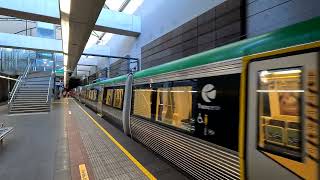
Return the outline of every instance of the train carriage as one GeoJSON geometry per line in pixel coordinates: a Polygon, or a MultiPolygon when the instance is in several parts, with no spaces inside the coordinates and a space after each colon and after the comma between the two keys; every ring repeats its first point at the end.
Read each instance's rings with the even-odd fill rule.
{"type": "Polygon", "coordinates": [[[135,73],[103,81],[85,86],[84,89],[90,90],[95,87],[101,87],[94,104],[89,100],[92,95],[82,96],[81,100],[97,112],[102,114],[122,128],[124,132],[139,141],[195,178],[202,179],[320,179],[319,116],[320,21],[319,17],[300,23],[273,32],[249,39],[244,40],[165,64],[135,73]]]}

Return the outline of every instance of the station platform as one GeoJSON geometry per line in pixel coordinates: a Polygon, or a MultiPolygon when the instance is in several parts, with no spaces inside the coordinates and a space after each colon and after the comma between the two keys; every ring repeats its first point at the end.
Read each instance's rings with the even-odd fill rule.
{"type": "Polygon", "coordinates": [[[129,137],[87,108],[71,98],[67,98],[52,103],[51,112],[45,113],[22,114],[18,115],[8,115],[6,105],[0,106],[0,123],[4,122],[6,126],[11,126],[15,129],[4,140],[0,147],[0,179],[11,180],[23,179],[26,180],[89,180],[93,180],[132,179],[136,180],[141,179],[191,179],[188,176],[178,170],[170,164],[129,137]]]}

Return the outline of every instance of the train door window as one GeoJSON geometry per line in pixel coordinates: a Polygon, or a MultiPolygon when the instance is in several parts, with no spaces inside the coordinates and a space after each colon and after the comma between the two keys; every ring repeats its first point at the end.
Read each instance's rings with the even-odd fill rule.
{"type": "Polygon", "coordinates": [[[157,94],[156,117],[156,121],[179,128],[179,129],[190,130],[190,124],[189,122],[191,118],[192,114],[192,86],[179,86],[181,87],[159,88],[157,90],[157,94]]]}
{"type": "Polygon", "coordinates": [[[98,97],[98,101],[100,104],[103,100],[103,89],[101,89],[103,88],[99,89],[98,97]]]}
{"type": "Polygon", "coordinates": [[[303,93],[302,82],[302,68],[288,68],[290,69],[271,70],[258,72],[258,88],[257,90],[259,106],[258,111],[258,143],[258,147],[266,151],[285,156],[297,160],[301,159],[302,149],[301,145],[302,143],[302,124],[301,111],[302,113],[301,105],[303,93]]]}
{"type": "Polygon", "coordinates": [[[150,88],[135,88],[133,91],[134,95],[133,114],[139,116],[149,119],[151,119],[151,115],[152,95],[152,91],[154,91],[150,88]]]}
{"type": "Polygon", "coordinates": [[[106,101],[106,105],[112,106],[113,94],[114,90],[112,89],[107,89],[106,101]]]}
{"type": "Polygon", "coordinates": [[[124,89],[114,89],[113,105],[113,107],[117,108],[122,109],[123,98],[124,94],[124,89]]]}

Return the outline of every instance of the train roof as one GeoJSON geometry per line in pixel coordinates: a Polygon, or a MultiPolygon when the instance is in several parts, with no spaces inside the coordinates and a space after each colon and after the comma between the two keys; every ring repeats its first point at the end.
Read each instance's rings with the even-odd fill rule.
{"type": "MultiPolygon", "coordinates": [[[[146,69],[135,73],[134,75],[134,79],[137,79],[176,71],[207,64],[241,57],[259,53],[292,46],[300,44],[308,43],[320,40],[320,17],[316,17],[307,21],[295,24],[284,28],[252,38],[246,39],[233,43],[200,53],[186,57],[164,64],[146,69]]],[[[118,77],[106,80],[86,86],[105,85],[121,82],[126,80],[127,75],[123,75],[118,77]]]]}

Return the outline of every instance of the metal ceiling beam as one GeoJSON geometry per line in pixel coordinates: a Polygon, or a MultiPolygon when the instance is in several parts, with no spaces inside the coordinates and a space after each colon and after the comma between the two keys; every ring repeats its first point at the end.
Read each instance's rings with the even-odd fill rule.
{"type": "Polygon", "coordinates": [[[105,55],[101,55],[86,53],[81,54],[84,56],[89,56],[102,57],[113,58],[120,59],[135,60],[139,60],[139,58],[125,57],[117,56],[105,55]]]}
{"type": "Polygon", "coordinates": [[[96,66],[98,65],[94,65],[82,64],[77,64],[77,66],[96,66]]]}
{"type": "Polygon", "coordinates": [[[127,6],[129,4],[130,0],[126,0],[121,6],[119,10],[119,12],[122,12],[127,6]]]}

